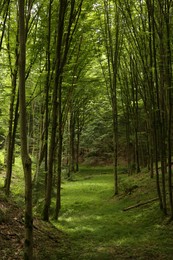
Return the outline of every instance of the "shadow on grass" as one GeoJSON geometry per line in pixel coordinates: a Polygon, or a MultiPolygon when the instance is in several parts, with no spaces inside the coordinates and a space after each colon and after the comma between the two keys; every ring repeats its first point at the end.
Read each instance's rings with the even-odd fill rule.
{"type": "Polygon", "coordinates": [[[71,259],[142,259],[172,259],[173,252],[172,243],[173,245],[172,228],[163,226],[162,223],[163,218],[156,202],[151,205],[135,209],[128,212],[123,212],[122,209],[129,205],[129,200],[132,205],[137,198],[135,198],[128,196],[123,199],[116,198],[112,198],[112,176],[108,174],[105,176],[97,174],[84,182],[80,181],[72,183],[65,183],[62,196],[62,204],[63,206],[59,220],[58,227],[67,232],[72,242],[71,259]]]}

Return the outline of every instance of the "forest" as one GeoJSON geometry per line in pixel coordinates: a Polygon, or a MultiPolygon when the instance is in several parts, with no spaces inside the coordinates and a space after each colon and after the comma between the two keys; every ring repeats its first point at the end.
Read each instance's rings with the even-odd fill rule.
{"type": "Polygon", "coordinates": [[[173,168],[173,11],[173,0],[167,0],[8,0],[0,0],[0,184],[0,248],[2,259],[75,259],[123,259],[161,259],[169,260],[173,259],[173,182],[172,178],[173,168]]]}

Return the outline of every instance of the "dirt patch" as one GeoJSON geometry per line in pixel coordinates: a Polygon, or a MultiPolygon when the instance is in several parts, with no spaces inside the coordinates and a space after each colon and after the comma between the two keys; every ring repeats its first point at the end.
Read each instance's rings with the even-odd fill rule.
{"type": "MultiPolygon", "coordinates": [[[[23,253],[24,231],[24,223],[23,210],[18,207],[15,203],[12,203],[6,200],[0,199],[0,216],[1,214],[0,223],[0,254],[2,260],[14,260],[14,259],[18,260],[23,259],[23,253]]],[[[51,223],[46,223],[40,219],[36,218],[34,220],[33,235],[34,233],[34,259],[38,260],[51,259],[63,259],[64,256],[68,260],[68,253],[70,248],[70,244],[66,235],[62,232],[54,227],[51,223]]]]}

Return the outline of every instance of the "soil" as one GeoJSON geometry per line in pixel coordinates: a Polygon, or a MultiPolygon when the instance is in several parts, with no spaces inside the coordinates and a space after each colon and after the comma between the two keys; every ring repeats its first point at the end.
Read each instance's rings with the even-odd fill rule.
{"type": "MultiPolygon", "coordinates": [[[[17,259],[18,260],[23,259],[24,226],[24,222],[23,211],[15,203],[8,200],[0,198],[0,260],[13,260],[17,259]]],[[[68,255],[70,244],[66,235],[59,230],[54,227],[51,223],[47,223],[38,218],[35,218],[33,223],[34,245],[34,259],[38,260],[59,259],[68,259],[68,255]]]]}

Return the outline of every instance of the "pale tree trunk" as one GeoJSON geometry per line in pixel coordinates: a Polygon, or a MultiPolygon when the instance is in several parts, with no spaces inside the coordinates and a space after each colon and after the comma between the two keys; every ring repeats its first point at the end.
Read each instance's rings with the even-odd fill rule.
{"type": "Polygon", "coordinates": [[[31,160],[28,153],[27,148],[27,131],[26,127],[27,125],[26,114],[25,79],[25,75],[26,53],[26,42],[25,19],[25,9],[24,0],[18,0],[19,8],[19,45],[20,49],[19,64],[19,97],[20,119],[20,128],[21,150],[21,155],[23,167],[25,183],[25,231],[24,254],[24,259],[33,259],[33,227],[32,206],[32,185],[31,164],[31,160]]]}
{"type": "Polygon", "coordinates": [[[133,104],[132,108],[133,114],[133,120],[132,118],[134,131],[135,147],[135,167],[136,173],[138,173],[140,172],[139,155],[139,145],[138,128],[139,121],[138,118],[138,84],[136,62],[132,57],[130,57],[131,75],[132,99],[133,104]]]}
{"type": "Polygon", "coordinates": [[[79,157],[80,143],[80,126],[79,119],[80,121],[79,116],[79,112],[78,110],[76,119],[77,121],[77,132],[76,136],[77,134],[76,143],[76,154],[75,158],[76,172],[80,171],[79,170],[79,157]]]}
{"type": "Polygon", "coordinates": [[[68,174],[68,178],[71,178],[73,173],[75,172],[75,114],[73,110],[74,110],[73,105],[71,105],[70,111],[69,126],[69,165],[68,174]]]}

